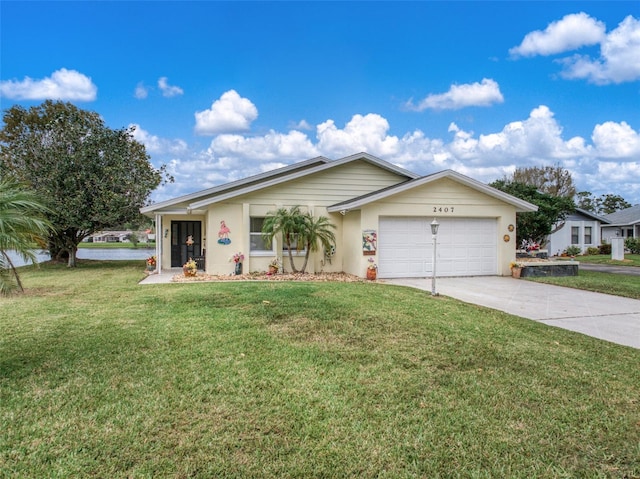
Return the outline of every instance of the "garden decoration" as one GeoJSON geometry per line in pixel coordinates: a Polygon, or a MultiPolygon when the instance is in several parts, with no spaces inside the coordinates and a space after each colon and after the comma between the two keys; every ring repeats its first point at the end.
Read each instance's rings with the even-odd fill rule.
{"type": "Polygon", "coordinates": [[[244,259],[244,255],[240,252],[233,254],[233,256],[229,259],[235,263],[235,267],[234,274],[237,275],[242,275],[243,269],[242,262],[244,259]]]}
{"type": "Polygon", "coordinates": [[[186,244],[189,246],[192,246],[194,243],[193,237],[192,235],[188,235],[186,240],[186,244]]]}
{"type": "Polygon", "coordinates": [[[281,267],[281,262],[277,259],[279,258],[274,258],[269,264],[269,270],[267,274],[272,275],[277,274],[281,267]]]}
{"type": "Polygon", "coordinates": [[[191,257],[188,262],[183,265],[183,273],[185,277],[193,277],[197,275],[197,264],[191,257]]]}
{"type": "Polygon", "coordinates": [[[155,270],[156,266],[156,257],[155,255],[146,259],[146,267],[147,271],[151,271],[155,270]]]}
{"type": "Polygon", "coordinates": [[[368,259],[369,264],[367,268],[366,276],[368,280],[376,280],[377,276],[377,265],[375,262],[374,258],[369,257],[371,258],[368,259]]]}
{"type": "Polygon", "coordinates": [[[363,230],[362,236],[363,250],[363,255],[375,255],[377,248],[377,234],[376,230],[363,230]]]}
{"type": "Polygon", "coordinates": [[[220,222],[220,229],[218,235],[218,243],[220,244],[227,245],[231,243],[231,241],[229,237],[228,236],[230,232],[230,230],[226,225],[225,221],[223,220],[221,221],[220,222]]]}

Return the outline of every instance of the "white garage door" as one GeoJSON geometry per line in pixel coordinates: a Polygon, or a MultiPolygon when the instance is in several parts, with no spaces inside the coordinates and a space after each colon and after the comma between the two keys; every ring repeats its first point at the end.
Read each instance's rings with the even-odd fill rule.
{"type": "MultiPolygon", "coordinates": [[[[437,236],[436,261],[436,276],[472,276],[497,274],[497,220],[489,218],[437,218],[440,225],[437,236]]],[[[404,277],[430,277],[432,273],[432,238],[430,224],[433,218],[419,217],[380,217],[378,243],[378,255],[379,277],[383,278],[404,277]]]]}

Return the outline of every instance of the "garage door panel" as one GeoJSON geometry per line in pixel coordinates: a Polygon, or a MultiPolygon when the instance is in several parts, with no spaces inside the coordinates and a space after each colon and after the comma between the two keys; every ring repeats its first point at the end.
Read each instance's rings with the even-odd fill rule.
{"type": "MultiPolygon", "coordinates": [[[[497,273],[497,221],[491,218],[438,218],[440,224],[437,240],[437,276],[447,276],[492,275],[497,273]]],[[[379,277],[383,278],[398,277],[424,277],[432,275],[432,240],[430,229],[431,217],[382,217],[380,221],[378,240],[379,277]]]]}

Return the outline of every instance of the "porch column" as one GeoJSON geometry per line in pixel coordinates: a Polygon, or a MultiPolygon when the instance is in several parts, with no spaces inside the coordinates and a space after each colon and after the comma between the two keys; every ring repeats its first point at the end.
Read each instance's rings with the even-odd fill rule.
{"type": "Polygon", "coordinates": [[[155,248],[156,254],[156,268],[158,273],[161,273],[162,269],[162,244],[163,240],[162,225],[162,217],[159,213],[155,215],[156,231],[156,244],[155,248]]]}

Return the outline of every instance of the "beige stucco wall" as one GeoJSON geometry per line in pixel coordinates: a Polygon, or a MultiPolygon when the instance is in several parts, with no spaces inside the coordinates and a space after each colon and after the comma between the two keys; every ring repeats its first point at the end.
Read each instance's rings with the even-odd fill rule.
{"type": "MultiPolygon", "coordinates": [[[[363,161],[354,161],[340,166],[279,185],[266,188],[220,203],[213,203],[208,207],[207,218],[207,273],[212,274],[226,274],[233,271],[233,264],[228,262],[232,254],[240,251],[245,255],[244,272],[265,271],[276,254],[250,253],[249,237],[251,217],[263,217],[279,208],[288,208],[298,205],[304,212],[309,211],[316,217],[327,216],[336,227],[334,231],[337,241],[336,254],[328,262],[324,256],[324,252],[320,250],[311,253],[306,271],[310,273],[321,272],[344,272],[343,262],[347,252],[343,249],[341,240],[344,236],[342,215],[335,213],[331,214],[326,211],[327,206],[398,183],[406,178],[363,161]],[[223,219],[230,231],[231,245],[221,245],[217,243],[219,227],[223,219]]],[[[287,253],[283,256],[281,250],[281,239],[275,238],[274,247],[287,272],[291,270],[287,253]]],[[[301,268],[304,261],[304,254],[294,254],[294,261],[297,268],[301,268]]],[[[353,252],[349,255],[353,262],[353,252]]]]}
{"type": "MultiPolygon", "coordinates": [[[[263,217],[281,207],[288,208],[297,204],[305,211],[310,211],[316,216],[328,216],[336,227],[336,253],[330,262],[325,260],[323,251],[312,253],[307,268],[307,272],[345,272],[365,277],[369,257],[362,253],[362,231],[368,229],[379,231],[380,216],[400,216],[493,218],[497,220],[497,253],[499,274],[510,275],[509,263],[515,259],[515,231],[508,231],[508,225],[515,225],[515,208],[503,201],[447,178],[441,179],[348,212],[344,215],[337,213],[327,213],[326,207],[406,180],[405,178],[362,161],[355,161],[313,175],[263,189],[225,201],[208,205],[206,216],[192,215],[168,215],[163,217],[161,237],[163,248],[163,267],[169,267],[171,250],[170,234],[164,237],[164,229],[170,229],[171,220],[202,220],[207,257],[206,265],[208,274],[232,274],[234,265],[228,261],[234,253],[241,252],[245,255],[244,272],[265,271],[275,254],[260,252],[252,254],[249,248],[250,217],[263,217]],[[217,243],[221,220],[225,222],[230,231],[231,244],[223,245],[217,243]],[[510,242],[502,241],[505,234],[510,235],[510,242]]],[[[286,270],[290,270],[287,256],[277,255],[283,261],[286,270]]],[[[273,250],[281,252],[281,243],[277,238],[273,250]]],[[[295,261],[298,269],[302,264],[304,257],[298,256],[295,261]]]]}
{"type": "MultiPolygon", "coordinates": [[[[497,222],[497,251],[498,273],[502,275],[511,275],[510,262],[515,259],[515,230],[509,233],[508,226],[515,225],[515,208],[507,203],[449,179],[446,178],[362,207],[360,212],[354,211],[348,212],[344,222],[351,224],[351,215],[359,218],[358,231],[350,231],[350,241],[359,246],[356,262],[345,262],[345,272],[364,277],[370,256],[363,255],[361,245],[362,230],[370,229],[379,231],[380,216],[420,216],[430,218],[495,218],[497,222]],[[511,237],[507,243],[503,238],[506,233],[511,237]]],[[[351,246],[343,245],[346,250],[351,246]]]]}

